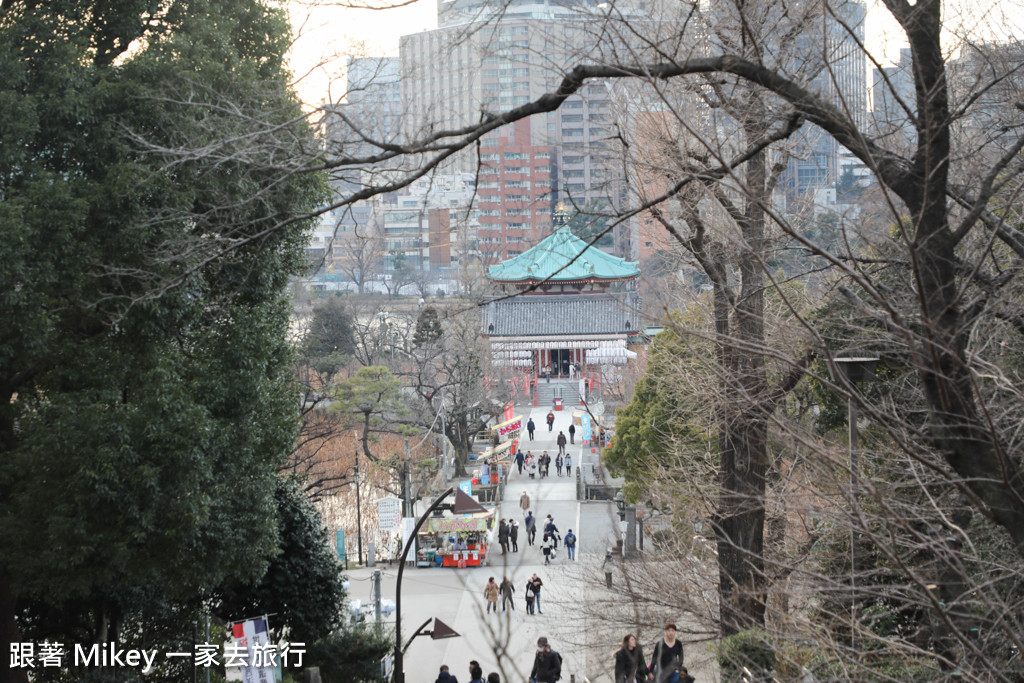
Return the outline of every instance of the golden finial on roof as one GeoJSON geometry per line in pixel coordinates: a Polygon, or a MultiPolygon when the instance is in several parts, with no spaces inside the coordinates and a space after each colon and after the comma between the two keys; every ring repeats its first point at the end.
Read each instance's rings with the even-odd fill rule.
{"type": "Polygon", "coordinates": [[[569,212],[568,208],[565,204],[560,202],[556,205],[553,217],[553,226],[557,229],[565,226],[568,222],[569,216],[569,212]]]}

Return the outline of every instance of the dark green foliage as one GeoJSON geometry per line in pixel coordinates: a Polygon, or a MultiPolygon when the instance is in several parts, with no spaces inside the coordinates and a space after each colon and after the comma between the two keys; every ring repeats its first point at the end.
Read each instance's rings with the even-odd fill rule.
{"type": "Polygon", "coordinates": [[[441,326],[440,319],[437,309],[432,306],[428,306],[423,308],[417,320],[416,327],[413,338],[413,343],[416,348],[437,342],[440,338],[443,331],[441,326]]]}
{"type": "Polygon", "coordinates": [[[289,86],[282,59],[289,42],[285,15],[253,0],[97,3],[67,1],[47,3],[14,2],[0,12],[0,282],[0,509],[0,604],[17,601],[26,627],[41,641],[51,628],[83,638],[127,637],[165,613],[197,614],[200,597],[222,581],[260,578],[276,548],[275,472],[292,448],[297,426],[284,285],[305,265],[306,222],[296,218],[322,201],[324,185],[318,175],[295,173],[297,152],[313,140],[289,86]],[[32,606],[66,615],[61,622],[31,618],[32,606]],[[126,55],[127,42],[140,35],[139,48],[126,55]],[[108,632],[87,625],[106,622],[108,632]]]}
{"type": "Polygon", "coordinates": [[[379,632],[369,626],[359,626],[337,632],[307,648],[307,656],[310,666],[319,666],[323,683],[375,683],[380,680],[380,659],[394,650],[394,635],[388,631],[379,632]]]}
{"type": "Polygon", "coordinates": [[[255,585],[233,583],[222,590],[215,612],[226,621],[236,621],[262,614],[274,614],[270,626],[278,633],[287,628],[289,641],[311,643],[340,626],[344,610],[344,593],[339,560],[326,539],[327,533],[319,513],[295,480],[280,478],[275,492],[278,516],[278,544],[280,552],[270,557],[267,571],[255,585]]]}
{"type": "Polygon", "coordinates": [[[748,629],[725,638],[719,643],[718,660],[724,680],[733,681],[741,680],[744,667],[754,675],[753,681],[764,681],[771,680],[770,675],[775,666],[776,657],[774,647],[766,633],[759,629],[748,629]]]}
{"type": "Polygon", "coordinates": [[[668,472],[685,476],[686,464],[679,459],[681,452],[690,449],[703,454],[707,448],[707,440],[701,422],[707,416],[698,414],[698,407],[679,388],[667,368],[693,354],[676,332],[668,327],[655,337],[650,347],[648,365],[644,375],[637,383],[630,404],[616,411],[616,428],[610,446],[604,451],[603,461],[613,475],[626,477],[625,495],[633,502],[637,502],[655,478],[662,477],[668,472]]]}
{"type": "Polygon", "coordinates": [[[356,349],[356,342],[353,324],[353,317],[343,299],[331,297],[314,307],[309,329],[302,348],[304,360],[322,374],[328,376],[333,374],[345,365],[356,349]]]}

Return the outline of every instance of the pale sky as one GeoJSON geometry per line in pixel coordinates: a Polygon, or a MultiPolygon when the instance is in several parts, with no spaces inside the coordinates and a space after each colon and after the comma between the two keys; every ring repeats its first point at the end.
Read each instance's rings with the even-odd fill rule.
{"type": "MultiPolygon", "coordinates": [[[[310,104],[339,99],[344,92],[344,66],[348,56],[397,55],[400,36],[436,27],[436,0],[418,0],[407,6],[382,10],[354,9],[340,5],[347,0],[309,0],[305,2],[288,0],[296,37],[290,59],[300,97],[310,104]]],[[[950,31],[943,41],[948,50],[955,50],[960,42],[953,36],[961,25],[967,25],[974,39],[1024,40],[1024,0],[946,0],[944,16],[950,31]]],[[[873,55],[881,61],[891,63],[896,61],[903,38],[898,26],[878,0],[868,0],[866,42],[873,55]]],[[[364,0],[348,0],[348,4],[366,4],[364,0]]],[[[388,0],[378,0],[382,6],[388,0]]]]}

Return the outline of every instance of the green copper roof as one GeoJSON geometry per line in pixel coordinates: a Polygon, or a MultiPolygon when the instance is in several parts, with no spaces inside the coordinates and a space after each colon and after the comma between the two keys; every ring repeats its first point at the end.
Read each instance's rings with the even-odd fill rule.
{"type": "Polygon", "coordinates": [[[558,227],[554,232],[528,251],[504,262],[489,267],[489,278],[494,281],[509,282],[537,281],[544,280],[555,282],[592,279],[615,280],[636,277],[640,272],[638,264],[608,254],[573,235],[568,227],[558,227]]]}

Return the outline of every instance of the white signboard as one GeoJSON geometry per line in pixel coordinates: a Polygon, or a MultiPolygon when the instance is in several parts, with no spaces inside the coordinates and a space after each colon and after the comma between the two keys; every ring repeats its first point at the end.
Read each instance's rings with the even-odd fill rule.
{"type": "Polygon", "coordinates": [[[396,497],[386,497],[378,500],[378,513],[379,529],[382,531],[389,531],[398,530],[401,526],[401,503],[401,499],[396,497]]]}
{"type": "MultiPolygon", "coordinates": [[[[401,520],[403,550],[413,534],[417,520],[412,517],[408,517],[401,520]]],[[[407,556],[407,561],[415,562],[416,558],[416,550],[415,545],[410,550],[407,556]]]]}

